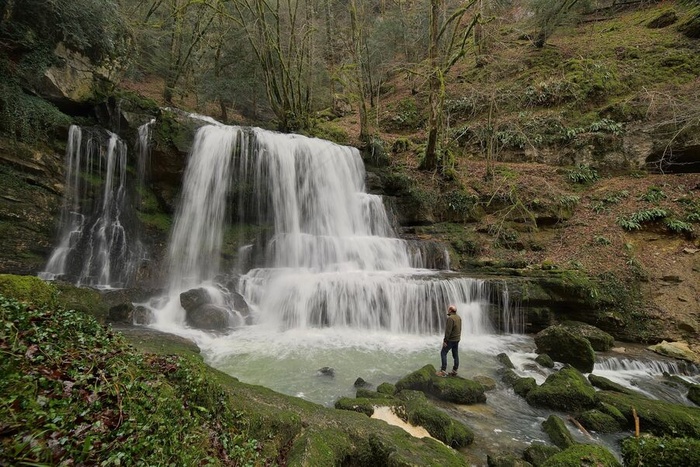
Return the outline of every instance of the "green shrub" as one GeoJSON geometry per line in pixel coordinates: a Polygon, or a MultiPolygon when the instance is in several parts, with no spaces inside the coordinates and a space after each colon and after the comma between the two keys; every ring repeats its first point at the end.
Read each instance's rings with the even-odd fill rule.
{"type": "Polygon", "coordinates": [[[593,168],[586,164],[579,164],[568,172],[568,177],[569,181],[579,184],[587,184],[592,183],[598,180],[599,178],[597,171],[593,168]]]}
{"type": "Polygon", "coordinates": [[[51,140],[56,127],[71,125],[71,118],[61,112],[53,105],[40,98],[25,94],[19,86],[9,82],[0,82],[0,131],[10,137],[19,141],[30,143],[51,140]]]}
{"type": "Polygon", "coordinates": [[[654,208],[638,211],[627,217],[619,217],[616,222],[624,229],[629,231],[636,230],[641,230],[643,224],[646,223],[663,219],[667,217],[668,211],[661,208],[654,208]]]}

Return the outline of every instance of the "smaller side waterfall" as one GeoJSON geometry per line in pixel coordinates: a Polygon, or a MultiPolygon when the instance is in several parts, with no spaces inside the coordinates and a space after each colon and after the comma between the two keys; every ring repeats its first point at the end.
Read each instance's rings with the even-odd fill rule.
{"type": "Polygon", "coordinates": [[[126,285],[133,277],[142,256],[142,249],[134,230],[133,213],[127,191],[127,145],[114,133],[71,126],[66,152],[66,179],[58,245],[53,252],[44,271],[38,275],[47,280],[63,278],[81,285],[104,287],[120,287],[126,285]]]}

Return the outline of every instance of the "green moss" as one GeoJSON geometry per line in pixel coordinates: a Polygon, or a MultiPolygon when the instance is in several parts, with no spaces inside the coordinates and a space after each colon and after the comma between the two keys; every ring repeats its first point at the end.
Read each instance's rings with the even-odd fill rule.
{"type": "Polygon", "coordinates": [[[535,358],[535,362],[546,368],[552,368],[554,367],[554,363],[550,356],[546,354],[540,354],[535,358]]]}
{"type": "Polygon", "coordinates": [[[40,305],[51,305],[56,303],[57,295],[57,290],[51,284],[44,281],[35,276],[25,276],[5,274],[0,274],[0,294],[13,298],[19,301],[31,302],[40,305]]]}
{"type": "Polygon", "coordinates": [[[88,314],[92,316],[99,322],[104,323],[108,311],[108,307],[101,295],[97,290],[89,288],[77,287],[71,284],[63,282],[55,282],[54,286],[58,292],[58,302],[61,306],[88,314]]]}
{"type": "Polygon", "coordinates": [[[530,405],[571,412],[581,411],[589,408],[593,408],[596,402],[596,391],[579,371],[574,368],[567,366],[556,373],[549,376],[541,386],[532,389],[528,394],[526,399],[530,405]]]}
{"type": "Polygon", "coordinates": [[[639,396],[635,396],[605,391],[601,391],[596,394],[598,399],[615,407],[625,416],[629,427],[633,427],[633,408],[635,409],[640,421],[641,430],[660,436],[668,435],[675,436],[686,436],[700,439],[700,408],[689,407],[657,400],[652,400],[639,396]]]}
{"type": "Polygon", "coordinates": [[[606,378],[592,374],[588,374],[588,379],[593,386],[603,390],[612,391],[630,395],[640,394],[636,392],[606,378]]]}
{"type": "Polygon", "coordinates": [[[495,456],[487,455],[487,463],[488,467],[530,467],[533,465],[526,461],[513,455],[507,455],[495,456]]]}
{"type": "Polygon", "coordinates": [[[576,321],[566,321],[561,324],[589,341],[594,351],[608,351],[614,346],[614,338],[609,334],[591,325],[576,321]]]}
{"type": "Polygon", "coordinates": [[[536,379],[530,377],[528,378],[521,378],[513,384],[513,388],[514,392],[522,397],[526,397],[529,392],[537,387],[536,379]]]}
{"type": "Polygon", "coordinates": [[[429,364],[418,370],[400,379],[395,385],[396,391],[401,391],[405,389],[424,391],[429,391],[432,381],[435,376],[436,370],[434,366],[429,364]]]}
{"type": "Polygon", "coordinates": [[[547,353],[553,360],[570,364],[581,371],[585,372],[589,372],[593,370],[595,359],[595,353],[588,340],[560,324],[546,328],[535,336],[535,342],[538,353],[547,353]]]}
{"type": "Polygon", "coordinates": [[[412,424],[424,427],[430,435],[437,439],[454,448],[464,447],[472,443],[474,439],[474,435],[472,431],[464,425],[454,420],[442,411],[428,403],[425,398],[410,396],[410,390],[408,396],[405,391],[399,394],[405,399],[405,415],[408,422],[412,424]]]}
{"type": "Polygon", "coordinates": [[[594,409],[593,410],[585,411],[576,418],[586,429],[599,433],[613,433],[621,431],[625,424],[622,424],[613,417],[598,410],[594,409]]]}
{"type": "Polygon", "coordinates": [[[289,453],[287,460],[287,465],[304,465],[308,466],[321,465],[339,465],[352,450],[351,440],[339,430],[331,429],[319,429],[315,427],[309,427],[311,428],[301,435],[294,443],[293,447],[289,453]]]}
{"type": "Polygon", "coordinates": [[[697,405],[700,405],[700,384],[695,384],[691,386],[690,385],[687,395],[688,399],[697,405]]]}
{"type": "Polygon", "coordinates": [[[376,389],[377,392],[383,394],[390,395],[394,395],[396,391],[395,385],[385,382],[379,385],[376,389]]]}
{"type": "Polygon", "coordinates": [[[553,455],[542,464],[542,467],[582,467],[586,466],[595,467],[620,467],[621,465],[616,459],[613,454],[602,446],[585,444],[579,444],[570,447],[559,453],[553,455]]]}
{"type": "Polygon", "coordinates": [[[172,226],[172,216],[161,212],[154,213],[138,212],[137,211],[137,215],[140,221],[148,228],[152,228],[157,230],[161,232],[169,232],[172,226]]]}
{"type": "Polygon", "coordinates": [[[550,415],[542,424],[542,428],[548,435],[551,441],[557,446],[563,449],[565,449],[575,444],[573,437],[567,428],[565,422],[559,417],[555,415],[550,415]]]}
{"type": "Polygon", "coordinates": [[[548,458],[557,453],[561,452],[561,449],[555,446],[551,446],[539,444],[533,444],[526,448],[523,454],[523,458],[530,463],[536,467],[541,466],[548,458]]]}
{"type": "Polygon", "coordinates": [[[356,398],[361,399],[392,399],[392,395],[390,394],[383,393],[366,389],[361,388],[356,391],[356,398]]]}
{"type": "Polygon", "coordinates": [[[337,400],[334,405],[335,408],[341,410],[347,410],[362,413],[370,417],[374,414],[374,406],[377,402],[373,399],[361,398],[354,398],[344,397],[337,400]]]}
{"type": "Polygon", "coordinates": [[[700,464],[700,440],[687,438],[657,437],[644,436],[639,438],[631,437],[622,441],[622,455],[625,465],[632,466],[652,465],[658,467],[696,466],[700,464]]]}
{"type": "Polygon", "coordinates": [[[437,377],[433,377],[429,392],[438,399],[459,404],[473,404],[486,402],[486,398],[483,386],[478,382],[458,377],[449,377],[445,378],[437,377]]]}

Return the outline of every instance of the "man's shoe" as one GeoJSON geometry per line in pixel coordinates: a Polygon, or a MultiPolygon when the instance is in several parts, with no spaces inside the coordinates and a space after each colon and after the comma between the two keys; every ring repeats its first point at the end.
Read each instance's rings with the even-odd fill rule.
{"type": "Polygon", "coordinates": [[[454,370],[450,372],[449,375],[450,376],[457,376],[457,372],[458,371],[454,370]]]}
{"type": "Polygon", "coordinates": [[[442,377],[446,377],[447,375],[447,373],[443,370],[436,372],[436,376],[442,377]]]}

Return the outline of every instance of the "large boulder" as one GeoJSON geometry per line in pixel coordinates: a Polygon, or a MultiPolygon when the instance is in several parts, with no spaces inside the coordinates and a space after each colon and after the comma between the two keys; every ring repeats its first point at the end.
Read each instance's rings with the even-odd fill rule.
{"type": "Polygon", "coordinates": [[[583,372],[588,373],[593,370],[595,359],[595,353],[589,341],[584,337],[575,333],[568,327],[561,325],[555,325],[549,327],[538,333],[535,337],[535,342],[538,353],[547,353],[553,360],[569,364],[583,372]]]}
{"type": "Polygon", "coordinates": [[[700,363],[700,356],[689,348],[688,343],[680,341],[676,342],[672,342],[662,341],[661,343],[647,347],[648,349],[665,356],[695,363],[700,363]]]}
{"type": "Polygon", "coordinates": [[[629,437],[622,441],[622,455],[625,465],[632,466],[650,465],[665,466],[696,466],[700,465],[700,440],[688,438],[658,437],[645,436],[643,437],[629,437]]]}
{"type": "Polygon", "coordinates": [[[205,288],[197,288],[195,289],[191,289],[180,294],[180,304],[187,312],[191,312],[204,305],[213,304],[212,298],[209,293],[205,288]]]}
{"type": "Polygon", "coordinates": [[[424,394],[418,391],[406,390],[401,392],[396,396],[403,402],[405,409],[405,417],[406,421],[412,424],[424,427],[431,436],[454,448],[466,447],[474,441],[474,433],[465,425],[449,417],[446,413],[429,403],[424,394]]]}
{"type": "Polygon", "coordinates": [[[548,458],[557,453],[562,452],[558,447],[540,444],[533,444],[524,450],[523,454],[523,458],[530,463],[535,466],[539,466],[545,462],[548,458]]]}
{"type": "Polygon", "coordinates": [[[599,433],[615,433],[623,430],[626,425],[626,419],[621,421],[597,409],[593,409],[582,413],[576,418],[587,430],[599,433]]]}
{"type": "Polygon", "coordinates": [[[526,401],[531,405],[569,412],[578,412],[592,408],[596,405],[596,392],[594,388],[579,371],[572,367],[567,366],[549,376],[542,385],[534,388],[527,393],[526,401]]]}
{"type": "Polygon", "coordinates": [[[625,387],[606,378],[591,373],[587,376],[589,381],[593,386],[602,390],[612,391],[630,395],[640,394],[635,391],[625,387]]]}
{"type": "Polygon", "coordinates": [[[589,341],[594,351],[608,351],[614,346],[614,339],[611,335],[592,325],[577,321],[567,321],[561,324],[575,334],[585,338],[589,341]]]}
{"type": "Polygon", "coordinates": [[[458,377],[451,377],[445,378],[437,377],[432,380],[432,384],[430,388],[430,393],[438,399],[459,404],[471,404],[482,403],[486,401],[486,396],[484,393],[484,387],[478,382],[458,377]]]}
{"type": "Polygon", "coordinates": [[[428,392],[432,383],[432,380],[435,376],[436,370],[434,366],[429,364],[416,371],[413,372],[405,376],[398,381],[395,386],[396,391],[406,390],[404,389],[415,390],[424,392],[428,392]]]}
{"type": "Polygon", "coordinates": [[[189,326],[200,329],[210,331],[222,331],[231,327],[236,323],[232,323],[232,317],[230,312],[226,308],[216,305],[210,304],[206,304],[192,310],[188,310],[186,314],[186,321],[189,326]]]}

